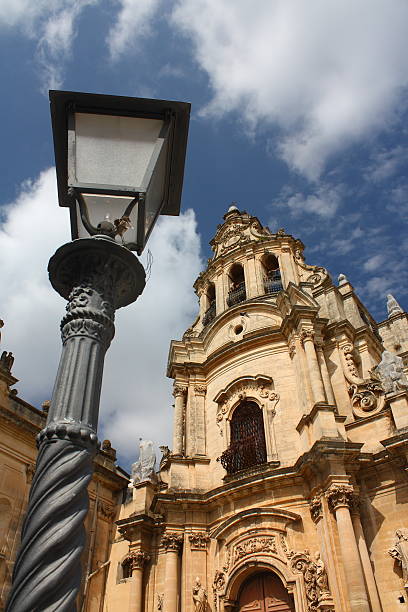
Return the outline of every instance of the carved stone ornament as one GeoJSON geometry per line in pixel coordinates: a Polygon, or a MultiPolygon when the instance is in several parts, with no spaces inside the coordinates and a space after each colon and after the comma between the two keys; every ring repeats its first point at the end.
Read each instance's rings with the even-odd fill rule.
{"type": "Polygon", "coordinates": [[[178,553],[181,549],[183,543],[184,535],[179,533],[173,532],[165,532],[162,537],[161,542],[164,547],[166,551],[173,551],[178,553]]]}
{"type": "Polygon", "coordinates": [[[213,587],[214,591],[222,592],[225,586],[226,582],[225,573],[221,571],[217,570],[216,570],[213,583],[213,587]]]}
{"type": "Polygon", "coordinates": [[[289,354],[290,358],[293,358],[295,356],[296,352],[296,343],[294,339],[291,339],[288,345],[289,350],[289,354]]]}
{"type": "Polygon", "coordinates": [[[403,310],[397,301],[392,294],[388,294],[387,297],[387,308],[388,318],[390,318],[395,315],[400,314],[404,312],[403,310]]]}
{"type": "Polygon", "coordinates": [[[300,338],[303,344],[306,342],[304,341],[314,341],[315,333],[315,331],[314,330],[310,328],[311,329],[304,329],[301,331],[300,338]]]}
{"type": "Polygon", "coordinates": [[[351,403],[354,415],[360,418],[364,418],[370,414],[374,414],[380,411],[384,405],[383,397],[384,393],[383,389],[380,383],[373,380],[368,380],[358,384],[353,384],[348,387],[348,391],[351,398],[351,403]]]}
{"type": "Polygon", "coordinates": [[[408,588],[408,528],[398,528],[395,533],[395,541],[394,545],[388,552],[397,562],[401,566],[402,572],[402,576],[404,583],[404,587],[408,588]]]}
{"type": "Polygon", "coordinates": [[[348,343],[341,347],[340,352],[342,356],[344,374],[346,379],[350,384],[348,388],[352,408],[355,416],[361,418],[380,412],[384,406],[384,390],[377,373],[373,370],[370,378],[364,379],[360,377],[358,371],[355,359],[355,350],[352,343],[348,343]]]}
{"type": "Polygon", "coordinates": [[[334,512],[340,507],[344,507],[351,508],[353,504],[354,498],[354,488],[350,485],[345,484],[341,485],[331,485],[327,491],[326,490],[326,495],[330,509],[334,512]]]}
{"type": "Polygon", "coordinates": [[[210,541],[209,535],[204,532],[196,532],[189,535],[189,538],[191,550],[206,550],[208,542],[210,541]]]}
{"type": "Polygon", "coordinates": [[[205,385],[196,384],[195,386],[194,384],[194,393],[197,395],[201,396],[205,396],[206,394],[206,390],[207,390],[205,385]]]}
{"type": "Polygon", "coordinates": [[[326,268],[319,266],[315,266],[306,264],[303,257],[302,249],[298,248],[295,252],[295,259],[298,266],[299,274],[301,281],[306,282],[312,283],[315,289],[316,288],[322,285],[325,281],[330,280],[330,276],[326,268]]]}
{"type": "Polygon", "coordinates": [[[127,555],[127,559],[131,561],[132,570],[139,569],[143,569],[146,564],[150,561],[150,555],[142,551],[132,551],[127,555]]]}
{"type": "Polygon", "coordinates": [[[374,368],[374,373],[377,374],[386,393],[391,393],[408,390],[408,380],[404,370],[404,366],[402,358],[397,355],[386,350],[383,350],[381,362],[374,368]]]}
{"type": "Polygon", "coordinates": [[[164,600],[164,594],[162,593],[163,594],[156,593],[157,599],[157,610],[159,611],[163,610],[164,600]]]}
{"type": "Polygon", "coordinates": [[[175,384],[173,388],[173,396],[175,397],[179,396],[183,396],[187,394],[187,386],[178,384],[175,384]]]}
{"type": "Polygon", "coordinates": [[[116,507],[111,504],[103,502],[99,502],[98,505],[98,513],[103,517],[110,521],[114,518],[116,513],[115,508],[116,507]]]}
{"type": "Polygon", "coordinates": [[[255,537],[247,539],[234,546],[232,550],[232,555],[231,557],[232,565],[234,565],[244,558],[252,555],[270,553],[277,554],[276,541],[276,536],[269,536],[267,537],[255,537]]]}
{"type": "Polygon", "coordinates": [[[310,511],[312,519],[316,524],[322,517],[323,515],[323,509],[321,496],[317,495],[310,500],[310,511]]]}
{"type": "Polygon", "coordinates": [[[262,226],[257,218],[251,217],[248,213],[237,211],[227,217],[225,223],[217,228],[217,232],[214,238],[210,243],[214,253],[214,257],[211,263],[220,256],[225,254],[234,249],[250,243],[269,238],[271,234],[268,228],[262,226]]]}
{"type": "Polygon", "coordinates": [[[319,552],[316,552],[313,560],[308,550],[304,552],[295,552],[291,561],[291,567],[293,572],[303,574],[304,579],[308,610],[310,612],[319,612],[323,609],[328,610],[334,610],[334,605],[328,584],[327,573],[319,552]]]}
{"type": "Polygon", "coordinates": [[[282,550],[284,554],[287,559],[291,559],[294,553],[294,551],[290,550],[287,545],[286,539],[283,533],[282,532],[279,536],[280,544],[282,550]]]}
{"type": "Polygon", "coordinates": [[[220,431],[220,435],[223,435],[222,422],[225,418],[229,418],[230,412],[240,401],[247,400],[254,400],[261,406],[266,406],[269,416],[273,417],[275,415],[276,407],[279,401],[280,397],[278,393],[274,391],[272,378],[265,376],[260,375],[253,377],[241,377],[237,379],[216,395],[214,400],[218,405],[216,416],[216,420],[220,431]]]}

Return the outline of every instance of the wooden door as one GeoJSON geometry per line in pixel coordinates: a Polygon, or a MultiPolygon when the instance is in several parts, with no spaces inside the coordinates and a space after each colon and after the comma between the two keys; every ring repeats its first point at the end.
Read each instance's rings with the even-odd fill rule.
{"type": "Polygon", "coordinates": [[[256,575],[247,580],[244,584],[240,592],[238,606],[238,612],[294,612],[294,606],[287,591],[279,578],[271,572],[264,572],[256,575]]]}

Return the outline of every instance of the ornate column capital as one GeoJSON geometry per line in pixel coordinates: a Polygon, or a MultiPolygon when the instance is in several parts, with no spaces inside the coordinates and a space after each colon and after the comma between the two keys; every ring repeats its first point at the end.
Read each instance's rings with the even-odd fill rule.
{"type": "Polygon", "coordinates": [[[313,329],[309,328],[305,328],[304,330],[303,328],[300,334],[300,338],[303,344],[307,341],[314,341],[315,332],[313,329]]]}
{"type": "Polygon", "coordinates": [[[132,570],[138,569],[142,570],[146,564],[150,561],[151,557],[146,552],[140,551],[133,551],[128,554],[127,558],[131,561],[132,570]]]}
{"type": "Polygon", "coordinates": [[[311,516],[314,523],[317,523],[323,516],[323,511],[322,500],[320,495],[315,495],[310,501],[309,503],[311,516]]]}
{"type": "Polygon", "coordinates": [[[172,392],[174,397],[183,396],[185,396],[187,393],[187,389],[188,389],[186,385],[178,384],[179,383],[175,384],[173,388],[173,392],[172,392]]]}
{"type": "Polygon", "coordinates": [[[189,535],[189,538],[191,550],[206,550],[208,541],[209,542],[210,538],[208,534],[204,532],[196,532],[189,535]]]}
{"type": "Polygon", "coordinates": [[[174,552],[178,553],[181,549],[183,542],[184,538],[183,534],[175,532],[166,532],[162,535],[161,542],[167,552],[174,552]]]}
{"type": "Polygon", "coordinates": [[[207,390],[205,385],[200,384],[196,384],[195,386],[194,384],[194,393],[197,395],[201,396],[205,396],[207,390]]]}
{"type": "Polygon", "coordinates": [[[341,507],[345,507],[349,508],[352,506],[354,497],[354,490],[352,486],[346,484],[338,485],[332,484],[326,492],[326,497],[328,501],[330,509],[334,512],[341,507]]]}

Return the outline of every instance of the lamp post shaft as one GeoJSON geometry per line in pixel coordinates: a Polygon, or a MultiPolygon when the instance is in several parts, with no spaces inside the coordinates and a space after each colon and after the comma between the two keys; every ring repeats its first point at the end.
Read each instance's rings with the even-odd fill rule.
{"type": "Polygon", "coordinates": [[[97,449],[97,429],[100,394],[105,354],[114,335],[114,314],[116,309],[134,301],[144,288],[145,280],[143,268],[135,256],[112,240],[99,237],[74,241],[60,248],[49,262],[50,280],[56,290],[68,300],[67,311],[61,322],[63,348],[46,425],[37,438],[39,450],[35,473],[31,488],[26,518],[23,525],[21,546],[14,567],[12,588],[6,610],[10,612],[73,612],[76,608],[76,600],[81,584],[81,555],[85,541],[84,520],[88,510],[88,487],[93,471],[93,458],[97,449]]]}

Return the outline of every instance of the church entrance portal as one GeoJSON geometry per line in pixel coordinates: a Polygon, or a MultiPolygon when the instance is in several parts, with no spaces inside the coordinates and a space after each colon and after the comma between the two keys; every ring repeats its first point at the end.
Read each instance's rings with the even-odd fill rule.
{"type": "Polygon", "coordinates": [[[295,609],[291,597],[288,593],[279,577],[270,572],[263,572],[253,575],[244,582],[240,590],[237,609],[238,612],[294,612],[295,609]]]}

